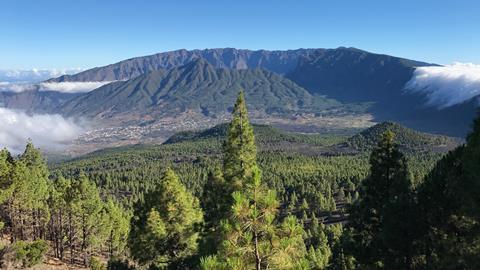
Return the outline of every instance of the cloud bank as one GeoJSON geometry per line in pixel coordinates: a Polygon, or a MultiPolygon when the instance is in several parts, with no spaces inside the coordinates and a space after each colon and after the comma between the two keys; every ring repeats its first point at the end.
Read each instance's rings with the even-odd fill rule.
{"type": "Polygon", "coordinates": [[[83,69],[77,68],[72,69],[42,69],[20,70],[0,70],[0,91],[19,92],[35,90],[44,91],[54,91],[68,93],[81,93],[88,92],[101,86],[110,83],[109,81],[97,82],[42,82],[53,77],[58,77],[67,74],[74,74],[83,71],[83,69]]]}
{"type": "Polygon", "coordinates": [[[0,91],[14,92],[18,93],[19,92],[35,90],[44,91],[54,91],[66,93],[83,93],[91,91],[99,87],[112,82],[107,81],[95,82],[54,82],[44,82],[36,84],[26,83],[21,83],[1,82],[0,80],[0,91]]]}
{"type": "Polygon", "coordinates": [[[414,74],[410,81],[406,84],[406,88],[410,91],[416,91],[427,94],[428,99],[428,104],[436,106],[440,108],[444,108],[467,101],[480,94],[480,65],[468,63],[454,63],[453,65],[439,66],[419,67],[415,69],[414,74]]]}
{"type": "Polygon", "coordinates": [[[6,147],[12,152],[17,154],[22,152],[29,137],[37,147],[48,150],[60,150],[84,131],[82,127],[78,126],[74,122],[59,115],[49,115],[45,114],[39,115],[28,115],[23,112],[0,108],[0,148],[6,147]]]}
{"type": "Polygon", "coordinates": [[[106,84],[111,83],[110,81],[100,81],[96,82],[69,82],[47,83],[41,83],[39,84],[41,92],[42,91],[55,91],[71,93],[77,93],[88,92],[92,90],[102,86],[106,84]]]}

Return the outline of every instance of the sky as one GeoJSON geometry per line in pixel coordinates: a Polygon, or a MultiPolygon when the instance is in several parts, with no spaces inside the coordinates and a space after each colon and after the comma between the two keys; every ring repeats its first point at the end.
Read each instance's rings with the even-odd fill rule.
{"type": "Polygon", "coordinates": [[[1,0],[0,5],[0,69],[63,68],[88,68],[110,64],[124,59],[178,49],[196,49],[226,47],[249,49],[278,49],[355,47],[369,51],[440,64],[459,62],[480,64],[480,1],[476,0],[404,0],[400,1],[386,0],[362,0],[340,1],[305,0],[289,1],[285,0],[199,1],[148,1],[144,0],[126,1],[100,0],[69,1],[1,0]]]}

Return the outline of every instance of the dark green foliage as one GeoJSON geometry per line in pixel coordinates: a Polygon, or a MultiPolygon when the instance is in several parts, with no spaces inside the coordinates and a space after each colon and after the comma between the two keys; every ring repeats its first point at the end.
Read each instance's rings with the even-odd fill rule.
{"type": "Polygon", "coordinates": [[[49,195],[48,184],[49,172],[45,161],[41,155],[39,150],[35,148],[31,142],[28,142],[24,153],[17,159],[11,158],[10,154],[4,152],[3,159],[4,171],[4,188],[1,192],[5,195],[3,204],[4,208],[3,215],[8,223],[12,238],[22,240],[32,240],[44,237],[45,229],[50,217],[47,202],[49,195]]]}
{"type": "Polygon", "coordinates": [[[50,246],[54,257],[64,260],[68,251],[71,263],[82,263],[86,266],[91,254],[105,250],[109,251],[109,256],[125,254],[125,243],[129,228],[129,216],[121,206],[112,200],[104,202],[95,183],[87,178],[83,173],[72,179],[66,179],[59,174],[51,176],[45,161],[39,151],[29,142],[24,153],[17,158],[13,158],[5,149],[0,154],[0,176],[2,203],[0,208],[1,214],[5,219],[5,230],[13,244],[13,248],[17,249],[19,258],[26,264],[37,260],[38,256],[43,256],[43,246],[50,246]]]}
{"type": "Polygon", "coordinates": [[[229,204],[230,200],[228,194],[232,191],[228,188],[224,179],[222,171],[216,166],[208,175],[203,191],[201,202],[202,209],[204,209],[205,225],[209,228],[214,226],[220,220],[226,218],[226,214],[229,210],[230,205],[229,204]]]}
{"type": "MultiPolygon", "coordinates": [[[[227,125],[198,133],[190,133],[165,145],[153,146],[144,145],[104,150],[64,164],[60,167],[65,175],[74,175],[80,170],[84,171],[101,186],[104,194],[120,198],[128,208],[135,202],[142,203],[146,201],[144,195],[154,190],[165,167],[172,165],[187,189],[200,198],[205,214],[206,227],[203,231],[199,252],[203,256],[215,253],[219,242],[218,229],[220,214],[228,203],[223,190],[225,186],[223,175],[217,168],[221,168],[222,137],[226,135],[227,125]]],[[[320,223],[341,221],[347,218],[343,208],[348,199],[355,201],[358,196],[357,188],[363,179],[367,177],[369,168],[368,155],[364,152],[347,155],[334,152],[337,143],[343,139],[321,135],[304,135],[284,132],[265,126],[254,126],[258,149],[257,157],[258,165],[262,171],[262,180],[268,187],[276,190],[277,198],[281,198],[278,212],[280,219],[292,213],[298,218],[304,218],[305,230],[309,229],[310,218],[315,215],[320,223]],[[343,201],[341,194],[343,190],[343,201]]],[[[345,250],[343,243],[348,241],[328,241],[328,250],[325,247],[322,233],[305,234],[308,254],[317,265],[322,265],[326,258],[320,255],[330,249],[332,254],[327,262],[336,269],[352,269],[356,262],[345,250]]],[[[440,157],[442,153],[432,153],[419,147],[417,151],[407,152],[409,173],[417,184],[421,179],[440,157]]]]}
{"type": "Polygon", "coordinates": [[[23,267],[31,267],[41,262],[45,254],[48,249],[48,243],[43,240],[37,240],[32,242],[20,241],[15,242],[13,246],[13,250],[15,254],[15,259],[21,263],[23,267]]]}
{"type": "Polygon", "coordinates": [[[418,196],[418,212],[416,217],[420,224],[419,229],[418,254],[423,255],[419,264],[426,269],[475,269],[480,267],[480,217],[478,213],[480,198],[480,122],[478,118],[474,123],[473,131],[467,138],[467,144],[446,155],[427,176],[423,184],[419,187],[418,196]]]}
{"type": "Polygon", "coordinates": [[[354,246],[350,251],[357,259],[361,266],[373,268],[400,269],[409,269],[412,263],[411,246],[413,225],[409,227],[408,218],[410,214],[411,183],[408,174],[406,159],[399,150],[393,139],[393,132],[387,131],[382,137],[377,147],[372,152],[370,159],[370,175],[363,181],[359,201],[353,205],[350,211],[350,218],[349,227],[353,229],[352,234],[354,246]]]}
{"type": "Polygon", "coordinates": [[[191,259],[197,252],[200,228],[203,221],[203,214],[200,208],[198,200],[191,194],[186,189],[180,182],[178,178],[171,169],[167,169],[163,174],[157,188],[154,192],[147,194],[143,204],[137,204],[134,210],[134,215],[131,225],[131,232],[129,238],[130,249],[134,258],[143,265],[151,265],[157,267],[164,267],[178,269],[184,268],[187,260],[191,259]]]}
{"type": "Polygon", "coordinates": [[[306,259],[306,249],[303,240],[303,229],[295,217],[291,216],[286,217],[281,224],[276,224],[279,204],[274,191],[266,189],[261,180],[261,173],[257,164],[257,154],[253,130],[249,122],[243,92],[240,92],[232,114],[232,119],[227,134],[227,139],[224,145],[223,172],[226,189],[233,199],[229,204],[231,208],[226,215],[227,219],[221,221],[222,240],[220,244],[216,255],[202,258],[201,265],[202,269],[282,269],[309,269],[306,259]]]}
{"type": "Polygon", "coordinates": [[[95,257],[91,257],[89,263],[89,269],[92,270],[107,270],[107,266],[101,261],[97,258],[95,257]]]}
{"type": "Polygon", "coordinates": [[[460,139],[443,136],[424,133],[413,130],[392,122],[383,122],[365,130],[347,140],[344,145],[346,145],[360,151],[370,151],[378,144],[381,137],[384,132],[389,131],[395,133],[395,140],[402,151],[407,153],[423,151],[445,152],[457,146],[461,141],[460,139]]]}
{"type": "Polygon", "coordinates": [[[418,192],[418,203],[419,211],[415,217],[418,221],[418,228],[420,237],[420,241],[418,242],[419,254],[424,254],[425,258],[419,262],[427,268],[446,269],[454,269],[459,265],[465,265],[463,252],[470,250],[471,242],[465,242],[464,237],[470,234],[469,219],[462,221],[465,217],[459,216],[460,212],[463,207],[462,202],[463,198],[459,196],[464,184],[463,175],[462,157],[465,151],[465,147],[460,147],[445,156],[426,177],[423,185],[420,186],[418,192]],[[467,250],[465,245],[469,246],[467,250]]]}
{"type": "Polygon", "coordinates": [[[471,216],[478,220],[480,217],[480,213],[475,209],[480,209],[480,116],[474,121],[473,130],[468,136],[465,151],[462,161],[465,174],[465,183],[462,191],[465,192],[465,196],[462,196],[462,203],[465,208],[466,214],[471,216]]]}
{"type": "Polygon", "coordinates": [[[135,268],[129,264],[128,260],[122,260],[117,258],[113,258],[108,261],[107,268],[109,270],[135,270],[135,268]]]}
{"type": "Polygon", "coordinates": [[[204,212],[204,229],[200,247],[200,255],[205,256],[213,254],[216,252],[221,240],[220,235],[220,221],[227,218],[231,205],[231,199],[229,195],[231,190],[227,185],[225,181],[221,170],[217,166],[208,175],[201,198],[201,206],[204,212]]]}
{"type": "MultiPolygon", "coordinates": [[[[202,192],[209,173],[217,167],[221,167],[221,145],[226,126],[216,127],[211,132],[207,130],[202,134],[220,134],[222,135],[194,136],[192,140],[181,140],[175,143],[163,145],[141,145],[103,150],[54,166],[67,176],[75,176],[80,170],[87,173],[102,189],[105,195],[110,195],[120,199],[129,207],[137,200],[142,200],[144,193],[153,189],[158,182],[158,177],[166,167],[172,165],[183,184],[199,198],[203,198],[202,192]]],[[[254,126],[258,150],[258,161],[265,183],[276,190],[281,197],[295,191],[300,195],[300,202],[305,196],[309,205],[318,205],[323,209],[328,209],[321,201],[328,201],[328,194],[327,189],[332,188],[331,196],[338,192],[337,188],[344,187],[345,195],[354,198],[356,185],[368,174],[368,155],[364,152],[346,155],[336,151],[336,144],[346,137],[331,135],[309,135],[283,132],[273,128],[264,126],[254,126]]],[[[417,151],[407,154],[410,171],[416,184],[442,155],[441,153],[417,151]]]]}
{"type": "Polygon", "coordinates": [[[243,91],[241,91],[236,101],[232,115],[232,120],[229,126],[225,143],[223,147],[223,176],[231,189],[229,193],[240,190],[253,183],[254,171],[258,169],[257,164],[257,151],[254,136],[253,129],[249,121],[243,91]]]}
{"type": "Polygon", "coordinates": [[[107,266],[101,261],[97,258],[95,257],[91,257],[89,262],[88,264],[88,268],[90,268],[90,270],[107,270],[107,266]]]}

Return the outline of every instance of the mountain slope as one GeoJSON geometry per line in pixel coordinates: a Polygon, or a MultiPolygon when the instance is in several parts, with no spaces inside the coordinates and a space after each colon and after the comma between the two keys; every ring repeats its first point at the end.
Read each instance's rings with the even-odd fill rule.
{"type": "Polygon", "coordinates": [[[431,65],[431,64],[385,55],[371,53],[353,48],[339,48],[334,49],[315,51],[308,55],[301,57],[297,67],[285,76],[313,93],[320,93],[339,100],[349,102],[370,101],[382,101],[401,94],[406,82],[411,79],[415,67],[431,65]]]}
{"type": "Polygon", "coordinates": [[[56,108],[65,102],[75,97],[80,96],[80,94],[70,93],[66,93],[51,91],[29,90],[30,91],[17,92],[4,92],[0,91],[0,107],[11,109],[16,109],[25,111],[28,113],[49,113],[56,112],[56,108]]]}
{"type": "Polygon", "coordinates": [[[307,111],[313,111],[317,112],[342,105],[336,101],[312,95],[291,81],[271,72],[257,69],[249,70],[216,69],[204,59],[196,59],[189,64],[168,70],[162,70],[154,71],[124,82],[117,82],[106,85],[86,94],[69,101],[62,106],[61,111],[68,116],[83,116],[103,119],[125,114],[152,115],[167,117],[175,117],[179,114],[186,113],[200,114],[206,117],[215,117],[227,113],[232,105],[239,90],[245,89],[250,111],[268,114],[278,114],[307,111]]]}
{"type": "MultiPolygon", "coordinates": [[[[221,84],[216,77],[206,77],[199,80],[211,84],[208,88],[237,89],[239,85],[245,89],[255,87],[252,83],[262,83],[276,91],[281,84],[279,76],[275,78],[255,69],[260,68],[282,75],[295,85],[308,91],[311,96],[322,95],[332,100],[319,103],[349,103],[370,104],[361,109],[357,105],[350,108],[344,106],[339,110],[354,112],[367,112],[375,122],[394,121],[419,130],[456,136],[463,136],[467,134],[478,106],[477,98],[451,107],[440,109],[429,105],[425,93],[405,90],[405,85],[411,78],[416,67],[435,65],[427,63],[363,51],[358,49],[341,47],[336,49],[303,49],[287,51],[261,51],[239,50],[231,48],[198,50],[181,50],[134,58],[110,65],[89,70],[73,75],[59,77],[49,81],[90,81],[134,79],[138,77],[137,85],[130,80],[127,87],[125,83],[112,84],[102,90],[103,94],[87,95],[62,107],[68,115],[76,115],[103,118],[108,118],[120,113],[122,118],[136,118],[151,114],[153,110],[168,115],[184,112],[190,109],[196,112],[200,110],[203,115],[217,116],[218,112],[227,110],[230,105],[226,103],[234,100],[228,95],[204,91],[202,95],[192,98],[186,94],[192,94],[184,87],[190,87],[190,80],[174,83],[178,76],[169,72],[173,69],[178,73],[180,68],[200,58],[212,65],[213,69],[219,68],[240,71],[237,75],[228,74],[220,78],[221,84]],[[278,83],[274,84],[263,80],[248,81],[255,76],[269,77],[278,83]],[[159,81],[166,82],[165,86],[155,87],[159,81]],[[185,96],[176,94],[172,92],[185,92],[185,96]],[[122,90],[114,96],[112,91],[117,92],[123,86],[122,90]],[[128,117],[128,112],[136,112],[128,117]],[[95,105],[88,106],[87,101],[95,105]],[[236,85],[230,84],[233,79],[236,85]],[[158,91],[161,87],[164,91],[158,91]]],[[[268,113],[277,112],[299,111],[289,100],[282,102],[284,97],[281,93],[274,104],[267,104],[256,96],[252,96],[249,103],[257,102],[256,108],[268,113]]],[[[309,110],[323,116],[324,109],[332,106],[321,106],[317,109],[309,110]]],[[[310,104],[299,97],[300,106],[313,108],[310,104]]],[[[205,84],[198,89],[206,88],[205,84]]],[[[265,99],[275,100],[267,96],[265,99]]]]}
{"type": "Polygon", "coordinates": [[[477,98],[446,108],[439,108],[429,105],[427,97],[425,93],[405,90],[405,86],[412,77],[415,67],[428,66],[432,64],[384,55],[371,53],[352,48],[340,48],[333,50],[316,51],[306,56],[300,58],[298,66],[285,76],[308,90],[313,94],[318,93],[343,102],[368,102],[372,104],[367,111],[374,116],[375,122],[390,121],[398,122],[409,127],[423,131],[463,137],[470,131],[470,124],[474,117],[478,106],[477,98]]]}
{"type": "Polygon", "coordinates": [[[124,80],[131,79],[143,74],[162,69],[169,69],[181,66],[186,64],[197,58],[203,58],[216,68],[243,69],[254,69],[259,68],[282,74],[286,73],[293,69],[296,65],[300,56],[306,55],[318,49],[303,49],[280,51],[273,51],[261,50],[255,51],[230,48],[219,48],[217,49],[193,50],[179,50],[160,53],[148,56],[138,57],[125,60],[108,66],[98,67],[73,75],[66,75],[48,80],[48,82],[79,81],[105,81],[124,80]]]}

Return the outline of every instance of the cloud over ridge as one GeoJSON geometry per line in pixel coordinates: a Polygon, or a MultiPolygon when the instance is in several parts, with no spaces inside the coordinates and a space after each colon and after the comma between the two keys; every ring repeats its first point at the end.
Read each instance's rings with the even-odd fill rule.
{"type": "Polygon", "coordinates": [[[44,82],[36,84],[26,83],[19,83],[1,82],[0,80],[0,91],[13,92],[19,92],[36,90],[43,91],[54,91],[66,93],[83,93],[91,91],[97,88],[106,84],[111,83],[110,81],[86,82],[44,82]]]}
{"type": "Polygon", "coordinates": [[[479,95],[480,95],[480,65],[468,63],[457,63],[451,65],[441,66],[434,66],[420,67],[416,68],[411,79],[406,85],[406,89],[426,94],[428,99],[428,104],[436,106],[440,108],[444,108],[467,101],[479,95]]]}

